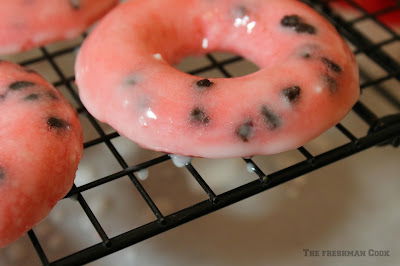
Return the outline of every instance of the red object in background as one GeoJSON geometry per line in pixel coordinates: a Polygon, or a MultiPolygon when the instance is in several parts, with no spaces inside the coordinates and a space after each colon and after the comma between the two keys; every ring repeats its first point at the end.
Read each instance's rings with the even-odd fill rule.
{"type": "MultiPolygon", "coordinates": [[[[392,8],[399,7],[393,11],[377,16],[378,20],[386,24],[391,25],[400,26],[400,0],[352,0],[366,10],[369,13],[374,13],[384,9],[394,7],[392,8]]],[[[347,1],[343,0],[336,1],[332,1],[333,4],[337,4],[343,7],[354,9],[347,1]]]]}

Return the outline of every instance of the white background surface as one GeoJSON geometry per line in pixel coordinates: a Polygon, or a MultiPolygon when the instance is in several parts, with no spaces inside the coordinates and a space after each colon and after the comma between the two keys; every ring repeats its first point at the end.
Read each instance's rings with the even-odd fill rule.
{"type": "MultiPolygon", "coordinates": [[[[400,159],[400,150],[389,147],[371,149],[341,161],[212,214],[206,216],[89,264],[93,266],[120,265],[233,265],[400,265],[400,159]],[[305,257],[302,249],[331,250],[390,250],[390,257],[305,257]]],[[[82,193],[110,238],[154,219],[151,213],[127,177],[82,193]]],[[[69,198],[60,202],[43,222],[34,228],[45,251],[51,261],[95,244],[100,240],[78,203],[69,198]]],[[[165,215],[207,198],[186,170],[177,168],[169,161],[149,169],[149,177],[142,183],[165,215]]],[[[255,175],[247,172],[244,162],[238,159],[217,160],[195,159],[193,163],[217,194],[223,192],[255,179],[255,175]]],[[[86,150],[78,171],[76,185],[81,185],[120,170],[119,165],[103,143],[86,150]]],[[[0,252],[0,265],[11,266],[18,265],[41,265],[29,239],[25,236],[0,252]]],[[[131,166],[162,154],[143,150],[120,136],[112,141],[131,166]]],[[[253,158],[267,174],[303,160],[298,152],[289,152],[279,155],[253,158]]],[[[346,142],[336,129],[332,129],[305,146],[316,155],[346,142]]],[[[393,113],[397,111],[384,102],[370,87],[364,92],[362,99],[371,109],[381,115],[393,113]]],[[[368,129],[353,112],[342,122],[358,136],[363,136],[368,129]]],[[[386,73],[364,56],[357,56],[361,66],[375,78],[386,73]]],[[[255,70],[252,65],[241,63],[227,67],[233,74],[242,75],[255,70]]],[[[70,55],[57,58],[67,76],[72,74],[74,57],[70,55]]],[[[33,67],[52,81],[58,79],[47,63],[38,63],[33,67]]],[[[85,118],[80,116],[85,129],[85,141],[98,137],[85,118]]],[[[196,65],[207,63],[205,59],[191,59],[181,65],[180,69],[189,69],[196,65]]],[[[390,79],[385,85],[400,97],[399,82],[390,79]]],[[[36,51],[6,58],[16,61],[41,53],[36,51]]],[[[385,49],[393,55],[400,55],[399,42],[385,49]]],[[[385,38],[385,33],[380,29],[376,29],[372,36],[378,41],[385,38]]],[[[205,76],[221,76],[219,72],[211,71],[205,76]]],[[[68,42],[50,47],[51,49],[72,43],[68,42]]],[[[104,124],[107,133],[113,131],[104,124]]],[[[371,25],[363,27],[371,31],[371,25]]]]}

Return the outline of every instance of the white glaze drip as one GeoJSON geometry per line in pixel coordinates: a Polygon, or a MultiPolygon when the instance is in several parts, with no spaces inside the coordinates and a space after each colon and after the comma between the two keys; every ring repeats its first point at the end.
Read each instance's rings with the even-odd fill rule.
{"type": "Polygon", "coordinates": [[[254,164],[250,162],[249,161],[246,165],[247,171],[250,173],[254,173],[256,169],[254,164]]]}
{"type": "Polygon", "coordinates": [[[172,161],[176,167],[181,168],[185,166],[191,162],[192,158],[187,156],[178,155],[174,154],[170,154],[169,156],[171,157],[172,161]]]}
{"type": "Polygon", "coordinates": [[[141,170],[137,172],[136,173],[137,177],[141,180],[146,180],[148,178],[149,174],[149,170],[146,168],[141,170]]]}

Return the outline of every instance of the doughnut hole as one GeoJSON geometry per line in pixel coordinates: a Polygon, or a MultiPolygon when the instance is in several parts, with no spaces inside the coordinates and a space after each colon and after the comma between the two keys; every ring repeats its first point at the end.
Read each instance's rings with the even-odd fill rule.
{"type": "Polygon", "coordinates": [[[227,77],[227,74],[222,71],[227,71],[228,75],[236,77],[244,76],[255,72],[259,70],[259,67],[252,62],[236,54],[225,52],[214,52],[209,55],[216,60],[216,63],[224,69],[221,71],[217,65],[214,65],[212,61],[206,56],[189,56],[182,59],[179,63],[174,65],[174,67],[181,71],[188,73],[193,74],[200,77],[209,78],[222,78],[227,77]]]}

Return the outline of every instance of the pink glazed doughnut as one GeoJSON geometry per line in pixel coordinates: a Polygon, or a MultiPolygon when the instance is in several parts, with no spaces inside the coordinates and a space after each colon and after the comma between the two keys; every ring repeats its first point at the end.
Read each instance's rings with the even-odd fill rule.
{"type": "Polygon", "coordinates": [[[15,240],[44,218],[52,208],[71,188],[83,149],[82,140],[82,130],[76,112],[57,90],[39,75],[30,70],[8,62],[0,61],[0,205],[0,248],[15,240]]]}
{"type": "Polygon", "coordinates": [[[0,54],[9,54],[23,51],[50,43],[56,41],[78,37],[86,28],[96,20],[100,18],[108,11],[118,3],[118,0],[1,0],[0,5],[0,54]]]}
{"type": "Polygon", "coordinates": [[[108,123],[118,131],[145,148],[182,155],[216,158],[272,154],[299,147],[339,122],[349,111],[359,96],[358,73],[353,54],[331,24],[306,5],[294,0],[168,0],[147,0],[143,1],[129,1],[122,4],[107,15],[84,43],[79,53],[76,64],[77,82],[82,100],[89,111],[98,119],[108,123]],[[214,51],[226,51],[239,54],[254,62],[260,67],[259,71],[243,77],[206,79],[181,72],[170,65],[189,55],[210,53],[214,51]]]}

